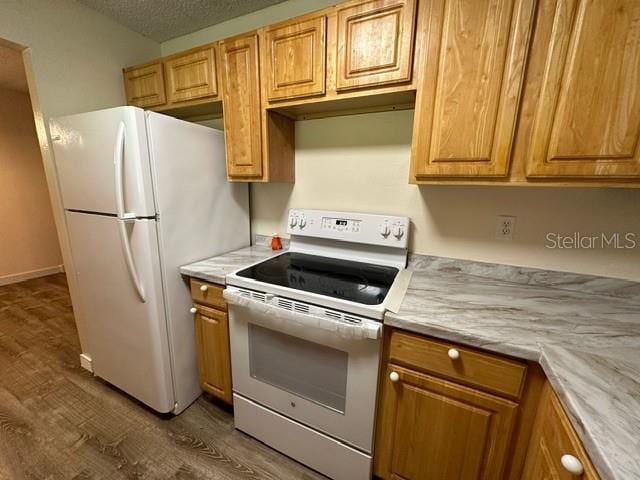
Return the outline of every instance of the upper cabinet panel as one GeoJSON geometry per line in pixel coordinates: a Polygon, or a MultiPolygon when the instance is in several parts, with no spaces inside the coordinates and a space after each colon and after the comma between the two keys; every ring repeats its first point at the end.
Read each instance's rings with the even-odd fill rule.
{"type": "Polygon", "coordinates": [[[169,103],[177,103],[204,98],[213,99],[218,96],[218,84],[216,74],[216,54],[214,45],[170,57],[165,60],[167,92],[169,103]]]}
{"type": "Polygon", "coordinates": [[[257,33],[225,40],[221,43],[224,122],[228,177],[232,178],[255,177],[261,177],[263,173],[262,156],[262,131],[258,57],[258,38],[257,33]]]}
{"type": "Polygon", "coordinates": [[[370,87],[411,81],[415,22],[415,0],[373,0],[347,6],[343,8],[338,7],[337,18],[337,52],[336,87],[337,91],[370,87]]]}
{"type": "Polygon", "coordinates": [[[425,20],[427,34],[423,53],[424,68],[418,90],[413,149],[413,170],[415,177],[502,177],[508,175],[509,165],[527,53],[533,6],[533,0],[425,0],[430,2],[425,20]]]}
{"type": "Polygon", "coordinates": [[[266,82],[266,90],[269,101],[273,101],[325,94],[326,50],[326,15],[304,21],[297,21],[279,25],[265,31],[264,36],[265,51],[263,72],[266,82]]]}
{"type": "Polygon", "coordinates": [[[131,67],[123,69],[127,104],[144,108],[160,106],[166,103],[166,99],[164,86],[163,67],[161,62],[131,67]]]}
{"type": "Polygon", "coordinates": [[[535,109],[527,157],[527,175],[531,177],[546,177],[619,178],[640,176],[640,0],[589,1],[585,0],[541,0],[532,52],[535,72],[539,73],[541,86],[535,109]]]}

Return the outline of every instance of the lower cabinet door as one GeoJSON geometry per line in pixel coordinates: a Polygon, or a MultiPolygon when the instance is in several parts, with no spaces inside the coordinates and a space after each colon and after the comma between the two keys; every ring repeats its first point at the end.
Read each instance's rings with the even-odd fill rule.
{"type": "Polygon", "coordinates": [[[559,401],[548,383],[544,387],[536,422],[529,446],[525,467],[522,478],[526,480],[595,480],[599,478],[571,425],[559,401]]]}
{"type": "Polygon", "coordinates": [[[227,313],[198,305],[195,317],[195,326],[197,346],[198,364],[201,388],[214,396],[230,404],[232,403],[232,388],[228,320],[227,313]]]}
{"type": "Polygon", "coordinates": [[[514,402],[444,380],[394,365],[389,363],[386,373],[378,427],[375,473],[382,478],[398,480],[456,479],[497,479],[501,478],[518,407],[514,402]]]}

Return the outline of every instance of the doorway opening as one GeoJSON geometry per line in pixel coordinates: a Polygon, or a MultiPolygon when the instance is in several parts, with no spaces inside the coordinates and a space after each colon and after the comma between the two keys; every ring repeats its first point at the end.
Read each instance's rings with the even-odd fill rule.
{"type": "Polygon", "coordinates": [[[11,42],[0,39],[0,286],[15,283],[64,271],[62,255],[51,203],[36,126],[23,55],[24,48],[11,42]]]}

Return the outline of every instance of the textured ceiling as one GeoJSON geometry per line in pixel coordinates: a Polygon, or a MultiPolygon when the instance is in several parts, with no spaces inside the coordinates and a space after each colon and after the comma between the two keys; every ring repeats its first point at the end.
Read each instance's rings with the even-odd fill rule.
{"type": "Polygon", "coordinates": [[[78,0],[83,4],[110,17],[130,29],[159,42],[165,41],[235,17],[239,16],[279,3],[285,0],[78,0]]]}
{"type": "Polygon", "coordinates": [[[16,90],[23,92],[28,92],[28,89],[26,77],[22,60],[22,55],[19,51],[0,45],[0,88],[16,90]]]}

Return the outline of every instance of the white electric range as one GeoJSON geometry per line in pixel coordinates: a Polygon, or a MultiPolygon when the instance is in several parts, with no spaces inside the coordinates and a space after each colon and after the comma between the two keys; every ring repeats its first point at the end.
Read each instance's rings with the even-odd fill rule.
{"type": "Polygon", "coordinates": [[[376,397],[382,338],[382,320],[388,303],[403,293],[396,280],[406,265],[409,219],[405,217],[327,211],[294,209],[289,212],[288,232],[292,239],[288,251],[240,270],[228,276],[225,294],[229,307],[235,422],[237,428],[335,480],[368,480],[371,476],[376,397]]]}

